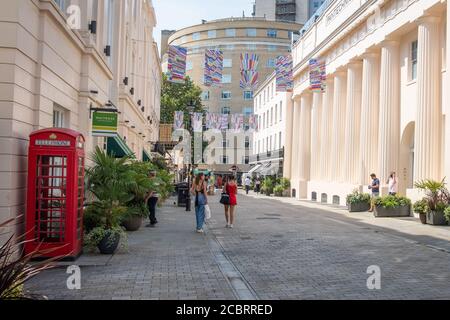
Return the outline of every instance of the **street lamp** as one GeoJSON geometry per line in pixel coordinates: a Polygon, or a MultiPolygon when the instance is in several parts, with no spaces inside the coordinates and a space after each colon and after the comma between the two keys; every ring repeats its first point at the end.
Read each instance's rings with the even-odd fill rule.
{"type": "MultiPolygon", "coordinates": [[[[190,153],[189,157],[188,170],[188,190],[186,200],[186,211],[189,212],[191,211],[191,194],[190,189],[191,191],[191,168],[192,156],[190,153]]],[[[191,99],[188,106],[187,107],[188,112],[189,110],[189,115],[187,120],[188,124],[187,129],[191,134],[191,115],[193,112],[195,107],[193,102],[191,99]]],[[[192,141],[188,142],[191,143],[191,142],[192,141]]]]}

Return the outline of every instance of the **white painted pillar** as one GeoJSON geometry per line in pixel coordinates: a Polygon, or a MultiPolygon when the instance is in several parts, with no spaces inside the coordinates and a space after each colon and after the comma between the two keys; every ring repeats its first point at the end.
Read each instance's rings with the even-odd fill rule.
{"type": "Polygon", "coordinates": [[[440,38],[439,18],[431,16],[427,16],[419,19],[418,36],[418,63],[417,86],[418,90],[417,109],[417,114],[415,130],[415,158],[414,177],[415,181],[425,179],[441,180],[443,178],[441,174],[441,169],[442,117],[440,86],[441,71],[440,38]]]}
{"type": "Polygon", "coordinates": [[[311,94],[307,93],[301,96],[301,103],[300,126],[300,134],[299,141],[298,154],[300,159],[299,168],[299,188],[297,198],[302,199],[307,197],[307,183],[310,179],[311,165],[311,111],[312,99],[311,94]]]}
{"type": "Polygon", "coordinates": [[[330,159],[331,163],[331,180],[334,182],[343,182],[344,180],[343,164],[344,158],[345,134],[346,96],[346,72],[337,72],[334,79],[333,111],[332,143],[331,148],[331,155],[330,159]]]}
{"type": "Polygon", "coordinates": [[[322,98],[323,94],[320,92],[314,92],[312,100],[312,113],[311,144],[311,181],[318,181],[320,178],[320,162],[321,156],[320,152],[321,148],[321,132],[322,102],[322,98]]]}
{"type": "MultiPolygon", "coordinates": [[[[450,179],[450,78],[446,76],[446,83],[442,84],[446,93],[445,99],[446,99],[444,104],[446,113],[445,130],[444,140],[445,145],[444,166],[444,175],[450,179]]],[[[446,65],[445,67],[448,72],[450,72],[450,11],[450,4],[447,0],[446,29],[446,65]]]]}
{"type": "Polygon", "coordinates": [[[285,149],[283,169],[283,177],[288,178],[286,179],[291,179],[292,175],[292,171],[291,169],[292,165],[293,135],[293,128],[294,112],[293,103],[292,99],[286,99],[286,108],[283,113],[283,116],[285,120],[286,126],[285,139],[285,143],[284,147],[285,149]]]}
{"type": "Polygon", "coordinates": [[[299,168],[299,160],[300,162],[299,153],[299,148],[300,125],[300,117],[301,111],[300,100],[297,96],[297,100],[294,100],[293,109],[293,127],[292,144],[291,167],[291,187],[296,190],[296,195],[298,195],[299,168]]]}
{"type": "Polygon", "coordinates": [[[379,165],[378,176],[383,187],[381,192],[385,194],[387,190],[385,185],[388,177],[391,171],[396,171],[398,174],[399,162],[400,130],[400,65],[399,42],[394,40],[387,40],[382,43],[381,54],[380,89],[380,107],[378,153],[379,165]]]}
{"type": "Polygon", "coordinates": [[[360,185],[368,185],[370,180],[369,175],[378,171],[378,139],[379,117],[379,87],[380,83],[379,79],[380,69],[379,71],[380,64],[379,60],[381,56],[377,53],[366,53],[363,57],[362,91],[361,110],[361,128],[360,151],[361,162],[360,167],[360,185]]]}
{"type": "Polygon", "coordinates": [[[359,165],[360,167],[360,154],[359,150],[360,146],[360,130],[361,112],[362,64],[359,62],[353,62],[348,65],[347,88],[347,96],[346,103],[347,107],[346,114],[345,137],[345,145],[344,166],[345,180],[343,181],[353,184],[358,184],[360,172],[359,165]]]}
{"type": "Polygon", "coordinates": [[[333,78],[326,81],[326,90],[323,94],[322,120],[321,125],[321,145],[320,152],[321,156],[320,159],[321,181],[331,181],[331,145],[332,135],[331,137],[333,122],[333,102],[334,82],[333,78]]]}

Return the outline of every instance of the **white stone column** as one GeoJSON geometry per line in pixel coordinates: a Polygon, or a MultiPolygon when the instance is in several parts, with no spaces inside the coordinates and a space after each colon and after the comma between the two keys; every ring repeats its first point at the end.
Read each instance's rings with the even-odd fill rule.
{"type": "Polygon", "coordinates": [[[298,150],[298,154],[300,159],[299,172],[299,188],[298,193],[296,197],[302,199],[307,197],[307,183],[310,179],[311,165],[311,111],[312,99],[311,94],[307,93],[301,96],[301,103],[300,126],[300,133],[298,150]]]}
{"type": "Polygon", "coordinates": [[[418,90],[417,109],[415,132],[415,156],[414,177],[415,181],[425,179],[442,180],[441,169],[442,118],[440,86],[441,72],[440,37],[439,18],[430,16],[419,19],[418,36],[418,63],[417,86],[418,90]]]}
{"type": "Polygon", "coordinates": [[[291,185],[293,189],[296,189],[296,193],[298,196],[299,167],[299,163],[300,159],[299,154],[299,148],[300,126],[300,116],[301,112],[300,99],[297,97],[293,104],[293,125],[292,144],[291,167],[291,185]]]}
{"type": "Polygon", "coordinates": [[[353,184],[358,184],[360,172],[360,155],[359,151],[360,145],[360,132],[361,110],[361,93],[362,87],[361,83],[362,79],[362,64],[359,62],[353,62],[348,65],[347,86],[346,113],[345,138],[344,172],[345,177],[344,181],[353,184]]]}
{"type": "Polygon", "coordinates": [[[321,181],[331,181],[331,162],[330,158],[331,154],[331,137],[333,122],[333,103],[334,81],[335,80],[331,79],[326,81],[326,90],[323,94],[322,120],[321,123],[321,145],[320,152],[321,156],[320,159],[321,181]]]}
{"type": "Polygon", "coordinates": [[[285,150],[284,157],[283,172],[283,176],[288,179],[291,179],[292,175],[292,171],[291,169],[292,165],[293,137],[293,127],[294,113],[293,102],[290,98],[286,100],[286,108],[283,114],[284,118],[286,122],[285,144],[284,146],[285,150]]]}
{"type": "Polygon", "coordinates": [[[321,134],[322,100],[322,92],[314,92],[312,100],[312,113],[311,144],[311,180],[316,181],[320,180],[320,162],[321,156],[320,152],[321,148],[321,134]]]}
{"type": "Polygon", "coordinates": [[[360,168],[360,185],[368,185],[370,174],[375,173],[378,168],[378,139],[379,117],[379,87],[380,83],[379,79],[380,69],[379,71],[380,64],[379,60],[381,56],[377,53],[366,53],[363,57],[362,93],[361,108],[361,128],[360,151],[360,157],[361,161],[360,168]]]}
{"type": "MultiPolygon", "coordinates": [[[[449,177],[446,179],[450,179],[450,102],[450,97],[447,93],[445,102],[443,106],[444,110],[446,113],[445,133],[444,137],[445,143],[444,168],[444,176],[449,177]]],[[[450,4],[447,0],[447,13],[446,18],[447,16],[446,29],[446,64],[445,69],[450,71],[450,4]]],[[[450,78],[446,76],[446,80],[443,86],[445,91],[450,93],[450,78]]]]}
{"type": "MultiPolygon", "coordinates": [[[[388,177],[391,171],[396,171],[398,174],[399,160],[400,130],[400,66],[399,45],[398,41],[390,40],[382,42],[381,55],[380,88],[380,107],[378,153],[379,165],[378,176],[380,179],[381,185],[385,185],[388,177]]],[[[385,187],[382,190],[383,193],[387,192],[385,187]]]]}
{"type": "Polygon", "coordinates": [[[334,182],[344,182],[344,175],[343,168],[345,139],[346,103],[346,72],[337,72],[334,79],[333,111],[332,141],[331,150],[331,155],[330,159],[331,163],[331,180],[334,182]]]}

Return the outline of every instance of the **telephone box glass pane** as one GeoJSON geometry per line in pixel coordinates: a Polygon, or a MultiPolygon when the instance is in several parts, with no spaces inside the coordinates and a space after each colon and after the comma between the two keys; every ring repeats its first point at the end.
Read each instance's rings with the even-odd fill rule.
{"type": "Polygon", "coordinates": [[[37,160],[36,191],[35,224],[35,238],[40,242],[63,242],[65,239],[66,215],[67,210],[66,203],[67,179],[67,157],[63,156],[38,156],[37,160]]]}

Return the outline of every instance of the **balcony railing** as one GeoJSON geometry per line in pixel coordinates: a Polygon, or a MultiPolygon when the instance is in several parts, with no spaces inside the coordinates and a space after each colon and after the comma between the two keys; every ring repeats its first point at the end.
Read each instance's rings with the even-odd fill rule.
{"type": "Polygon", "coordinates": [[[273,150],[275,151],[270,151],[262,153],[255,155],[250,156],[249,159],[250,163],[258,162],[267,160],[271,160],[275,159],[284,158],[284,147],[283,149],[273,150]]]}

